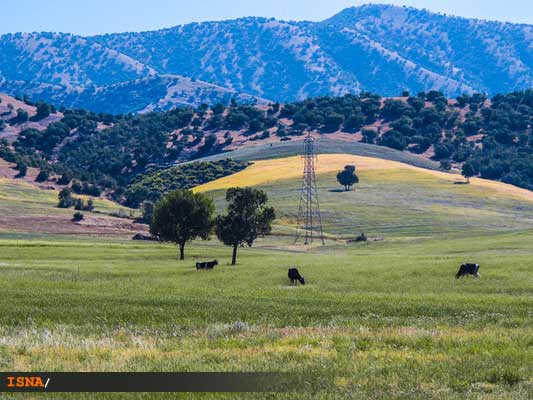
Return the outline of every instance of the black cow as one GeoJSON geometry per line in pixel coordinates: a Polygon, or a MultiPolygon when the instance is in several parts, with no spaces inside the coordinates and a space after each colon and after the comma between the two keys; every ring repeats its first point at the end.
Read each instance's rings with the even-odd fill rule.
{"type": "Polygon", "coordinates": [[[296,284],[297,286],[297,281],[298,281],[303,285],[305,285],[305,281],[303,277],[300,274],[297,268],[290,268],[288,271],[288,278],[290,279],[291,283],[292,284],[296,284]]]}
{"type": "Polygon", "coordinates": [[[459,270],[456,275],[456,279],[464,276],[472,275],[476,278],[480,276],[479,272],[479,264],[466,263],[461,265],[459,270]]]}
{"type": "Polygon", "coordinates": [[[197,262],[196,264],[196,268],[197,270],[201,269],[205,269],[209,270],[213,269],[217,264],[218,266],[218,261],[216,260],[209,262],[197,262]]]}

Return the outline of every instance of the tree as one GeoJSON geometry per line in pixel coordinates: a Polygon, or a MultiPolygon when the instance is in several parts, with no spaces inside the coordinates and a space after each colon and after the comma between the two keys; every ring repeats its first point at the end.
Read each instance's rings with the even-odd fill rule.
{"type": "Polygon", "coordinates": [[[264,191],[246,187],[248,188],[232,188],[227,191],[226,195],[226,199],[228,203],[227,215],[217,217],[215,225],[215,229],[218,239],[226,245],[233,247],[232,261],[232,265],[236,265],[237,254],[237,250],[240,245],[246,244],[251,247],[256,239],[270,233],[272,228],[271,226],[272,222],[275,218],[275,211],[273,207],[267,207],[266,205],[268,198],[264,191]]]}
{"type": "Polygon", "coordinates": [[[440,169],[444,171],[450,171],[452,167],[452,165],[449,159],[444,159],[440,160],[440,169]]]}
{"type": "Polygon", "coordinates": [[[465,164],[464,162],[462,169],[462,173],[463,177],[465,177],[467,181],[467,183],[470,183],[470,178],[474,176],[478,173],[475,167],[472,163],[468,162],[466,162],[465,164]]]}
{"type": "Polygon", "coordinates": [[[74,200],[74,206],[75,210],[84,210],[85,208],[85,204],[83,200],[84,199],[78,198],[74,200]]]}
{"type": "Polygon", "coordinates": [[[158,201],[153,212],[153,217],[150,224],[150,231],[152,235],[157,237],[162,240],[175,243],[179,246],[180,252],[180,260],[184,260],[184,248],[186,243],[199,237],[204,240],[208,239],[210,233],[213,226],[213,221],[214,205],[211,199],[200,193],[196,193],[186,190],[177,190],[167,194],[158,201]]]}
{"type": "Polygon", "coordinates": [[[59,204],[58,202],[58,207],[61,208],[68,208],[74,205],[75,200],[74,200],[72,196],[71,191],[69,188],[65,188],[60,191],[60,192],[58,196],[59,204]]]}
{"type": "Polygon", "coordinates": [[[373,129],[363,129],[362,132],[362,141],[363,143],[374,144],[376,139],[378,135],[377,131],[373,129]]]}
{"type": "Polygon", "coordinates": [[[24,110],[19,108],[18,110],[17,108],[17,115],[15,118],[15,123],[24,123],[28,121],[29,119],[29,114],[24,110]]]}
{"type": "Polygon", "coordinates": [[[35,180],[37,182],[44,182],[48,180],[49,178],[49,171],[45,169],[41,169],[35,180]]]}
{"type": "Polygon", "coordinates": [[[26,176],[27,172],[27,166],[24,162],[20,161],[21,162],[18,162],[16,166],[16,170],[18,170],[18,174],[14,177],[17,178],[22,178],[26,176]]]}
{"type": "Polygon", "coordinates": [[[51,111],[50,105],[47,104],[43,102],[38,102],[36,107],[37,109],[36,119],[39,120],[47,117],[50,115],[51,111]]]}
{"type": "Polygon", "coordinates": [[[94,203],[92,198],[89,198],[87,202],[87,204],[84,209],[84,210],[89,211],[93,211],[94,209],[94,203]]]}
{"type": "Polygon", "coordinates": [[[71,177],[69,173],[63,173],[59,180],[58,179],[57,184],[62,185],[68,185],[71,181],[71,177]]]}
{"type": "Polygon", "coordinates": [[[153,202],[149,201],[143,201],[142,206],[141,204],[142,216],[142,222],[147,223],[145,224],[150,224],[151,221],[154,213],[155,206],[153,202]]]}
{"type": "Polygon", "coordinates": [[[359,179],[355,172],[356,170],[355,165],[346,165],[343,171],[340,171],[337,175],[337,180],[345,189],[345,191],[349,191],[353,185],[359,182],[359,179]]]}

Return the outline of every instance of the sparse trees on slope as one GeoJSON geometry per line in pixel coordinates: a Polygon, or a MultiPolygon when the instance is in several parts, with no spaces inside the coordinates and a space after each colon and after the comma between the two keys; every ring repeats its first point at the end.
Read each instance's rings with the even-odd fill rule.
{"type": "Polygon", "coordinates": [[[211,199],[200,193],[196,193],[186,190],[176,190],[166,195],[156,204],[150,226],[150,233],[162,240],[175,243],[179,246],[180,252],[180,259],[184,260],[184,248],[186,243],[199,237],[204,240],[208,238],[213,225],[213,219],[214,205],[211,199]]]}
{"type": "Polygon", "coordinates": [[[232,265],[236,265],[237,254],[237,250],[240,245],[246,244],[251,247],[254,241],[259,237],[269,234],[272,228],[271,224],[275,218],[275,212],[273,207],[267,207],[266,205],[268,198],[264,191],[246,187],[248,188],[232,188],[227,191],[226,198],[228,205],[227,215],[217,217],[215,228],[218,239],[226,245],[233,247],[232,261],[232,265]]]}

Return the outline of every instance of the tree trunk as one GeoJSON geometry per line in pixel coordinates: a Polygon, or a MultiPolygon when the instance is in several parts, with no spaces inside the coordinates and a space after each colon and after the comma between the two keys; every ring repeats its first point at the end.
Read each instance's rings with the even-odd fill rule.
{"type": "Polygon", "coordinates": [[[180,260],[184,260],[184,249],[185,245],[184,243],[180,243],[179,245],[180,253],[180,260]]]}
{"type": "Polygon", "coordinates": [[[232,261],[232,265],[236,265],[237,251],[238,245],[236,244],[234,244],[233,248],[232,261]]]}

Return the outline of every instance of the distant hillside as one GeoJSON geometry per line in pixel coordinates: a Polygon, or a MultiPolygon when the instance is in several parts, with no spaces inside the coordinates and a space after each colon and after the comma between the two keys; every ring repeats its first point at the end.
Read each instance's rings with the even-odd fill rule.
{"type": "Polygon", "coordinates": [[[213,160],[233,157],[245,161],[298,154],[302,144],[296,143],[308,133],[318,137],[318,152],[343,153],[389,159],[431,169],[465,169],[465,175],[500,181],[533,190],[533,136],[531,132],[533,116],[533,90],[495,96],[490,100],[483,94],[463,95],[452,101],[437,91],[393,98],[385,98],[366,92],[358,96],[320,97],[294,103],[254,106],[232,103],[229,107],[201,105],[197,108],[181,107],[165,112],[150,112],[138,115],[95,114],[84,110],[55,110],[47,104],[15,100],[2,101],[6,116],[0,115],[0,157],[16,165],[20,173],[27,167],[40,168],[43,181],[54,181],[60,176],[68,185],[72,179],[83,182],[77,185],[79,191],[90,194],[103,192],[118,201],[138,204],[143,200],[137,194],[134,201],[128,198],[128,188],[143,175],[191,160],[213,160]],[[35,114],[29,115],[22,107],[35,114]]]}
{"type": "Polygon", "coordinates": [[[322,95],[338,95],[368,91],[394,97],[405,90],[415,93],[425,90],[438,90],[453,97],[463,93],[484,92],[490,95],[526,89],[533,86],[533,26],[450,17],[422,10],[383,5],[367,5],[347,9],[322,22],[290,22],[261,18],[245,18],[228,21],[195,23],[152,32],[112,34],[85,38],[66,34],[47,33],[13,34],[0,36],[0,90],[12,94],[25,94],[67,107],[84,107],[96,112],[117,113],[148,110],[166,110],[181,104],[198,105],[203,102],[210,104],[229,101],[232,96],[243,102],[265,99],[272,101],[289,102],[322,95]]]}

